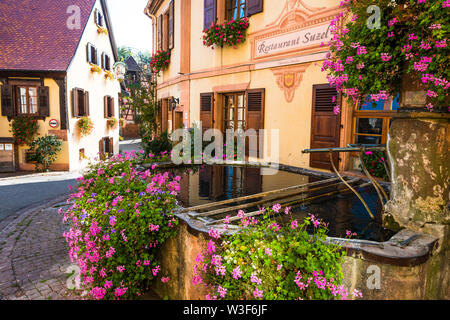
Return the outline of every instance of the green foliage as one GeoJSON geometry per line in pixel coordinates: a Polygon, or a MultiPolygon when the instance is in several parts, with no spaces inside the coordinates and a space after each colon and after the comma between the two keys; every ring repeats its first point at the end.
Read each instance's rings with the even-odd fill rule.
{"type": "Polygon", "coordinates": [[[160,51],[158,50],[155,55],[153,55],[150,62],[150,66],[152,70],[155,74],[157,74],[161,71],[166,69],[169,66],[170,62],[170,51],[160,51]]]}
{"type": "Polygon", "coordinates": [[[179,178],[169,174],[148,170],[144,172],[136,172],[135,165],[144,159],[133,153],[117,156],[96,164],[91,164],[85,176],[79,180],[79,187],[72,197],[75,203],[64,215],[64,221],[70,222],[71,226],[70,230],[64,234],[69,244],[69,256],[79,265],[83,289],[87,289],[93,299],[125,299],[136,298],[146,292],[157,277],[164,276],[165,271],[160,268],[158,258],[159,248],[166,240],[176,235],[176,227],[178,221],[173,214],[176,204],[176,195],[179,190],[179,178]]]}
{"type": "Polygon", "coordinates": [[[89,116],[84,116],[78,120],[77,125],[80,131],[80,135],[83,137],[91,134],[93,130],[94,126],[93,122],[92,121],[89,116]]]}
{"type": "Polygon", "coordinates": [[[226,22],[221,25],[217,24],[212,24],[210,28],[204,30],[203,40],[203,44],[208,47],[215,45],[221,47],[225,45],[232,46],[234,47],[239,44],[245,42],[246,38],[246,31],[249,27],[249,23],[247,17],[242,19],[234,20],[226,22]]]}
{"type": "Polygon", "coordinates": [[[30,145],[33,141],[35,137],[38,133],[39,126],[36,119],[33,117],[25,115],[21,115],[13,119],[11,125],[10,123],[11,129],[11,133],[16,139],[17,144],[22,145],[30,145]]]}
{"type": "Polygon", "coordinates": [[[37,163],[36,164],[36,171],[48,171],[51,164],[56,161],[58,154],[61,150],[62,145],[62,141],[55,136],[49,135],[51,136],[40,137],[31,143],[31,149],[34,150],[35,156],[34,154],[34,159],[37,163]]]}
{"type": "Polygon", "coordinates": [[[428,95],[428,109],[436,108],[447,108],[449,104],[447,89],[450,72],[449,59],[450,51],[447,41],[450,25],[448,7],[444,7],[444,1],[425,1],[419,4],[417,0],[380,0],[375,3],[369,0],[348,1],[348,10],[341,20],[337,19],[332,24],[333,40],[330,41],[331,57],[324,62],[324,69],[330,73],[329,82],[347,97],[351,97],[355,102],[363,100],[366,95],[379,95],[375,99],[384,99],[386,95],[394,96],[401,91],[402,80],[407,77],[419,85],[423,86],[428,95]],[[374,4],[381,10],[380,23],[380,28],[367,27],[372,21],[374,12],[367,9],[374,4]]]}
{"type": "Polygon", "coordinates": [[[146,154],[151,154],[159,156],[163,153],[168,155],[172,151],[173,145],[167,132],[162,132],[159,136],[153,139],[150,139],[146,136],[144,136],[142,141],[144,149],[146,154]]]}
{"type": "MultiPolygon", "coordinates": [[[[209,297],[214,299],[219,297],[232,300],[245,299],[285,300],[298,299],[322,299],[347,298],[348,292],[342,284],[343,275],[341,265],[345,253],[339,245],[327,242],[327,225],[315,219],[313,215],[305,219],[302,224],[291,217],[291,223],[283,226],[279,225],[274,218],[281,206],[270,209],[261,209],[261,219],[245,217],[242,211],[238,215],[241,219],[242,230],[219,240],[209,242],[207,250],[196,259],[198,263],[195,267],[193,282],[198,284],[204,280],[211,288],[209,297]],[[312,236],[306,231],[307,227],[314,229],[312,236]]],[[[214,237],[214,229],[209,234],[214,237]]]]}
{"type": "MultiPolygon", "coordinates": [[[[385,161],[385,157],[383,152],[377,151],[373,151],[375,152],[369,151],[371,152],[365,152],[362,157],[362,158],[367,169],[372,176],[381,178],[386,181],[390,180],[389,179],[386,169],[383,163],[385,161]]],[[[360,165],[362,172],[362,166],[360,165]]]]}

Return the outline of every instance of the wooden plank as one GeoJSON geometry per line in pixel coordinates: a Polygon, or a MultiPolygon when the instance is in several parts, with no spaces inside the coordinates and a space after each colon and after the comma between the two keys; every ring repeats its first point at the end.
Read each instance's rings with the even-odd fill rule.
{"type": "Polygon", "coordinates": [[[200,210],[209,208],[241,201],[244,201],[275,194],[282,192],[291,191],[299,189],[306,188],[313,186],[317,186],[322,184],[335,182],[340,180],[338,178],[332,178],[323,180],[311,183],[293,186],[281,189],[270,191],[260,193],[252,195],[231,199],[202,205],[201,205],[183,209],[182,212],[187,212],[200,210]]]}
{"type": "MultiPolygon", "coordinates": [[[[345,189],[345,190],[336,191],[316,196],[299,200],[287,203],[281,204],[282,208],[311,201],[317,199],[341,193],[346,193],[352,190],[348,189],[345,189]]],[[[246,217],[251,217],[255,216],[260,215],[260,210],[248,213],[245,214],[246,217]]],[[[207,225],[218,224],[222,223],[226,220],[225,219],[219,219],[221,220],[212,221],[205,224],[207,225]]],[[[234,217],[229,217],[229,221],[232,222],[242,219],[234,215],[234,217]]],[[[360,185],[359,184],[358,188],[363,188],[368,186],[372,184],[370,183],[365,183],[360,185]]]]}

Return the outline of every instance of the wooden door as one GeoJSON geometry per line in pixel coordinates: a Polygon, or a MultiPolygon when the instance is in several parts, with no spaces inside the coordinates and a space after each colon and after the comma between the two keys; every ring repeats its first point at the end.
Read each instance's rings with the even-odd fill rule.
{"type": "MultiPolygon", "coordinates": [[[[327,84],[321,85],[313,85],[313,98],[311,136],[311,149],[324,148],[332,148],[339,147],[340,129],[340,114],[334,114],[334,107],[337,103],[333,101],[333,97],[338,98],[336,89],[331,87],[327,84]]],[[[312,153],[310,156],[310,166],[314,168],[318,168],[330,170],[332,169],[329,158],[329,153],[312,153]]],[[[334,153],[334,163],[338,169],[339,153],[334,153]]]]}
{"type": "Polygon", "coordinates": [[[175,130],[179,129],[183,127],[183,112],[179,112],[178,111],[174,112],[174,130],[175,130]]]}
{"type": "Polygon", "coordinates": [[[161,109],[161,130],[163,133],[168,131],[168,102],[169,104],[168,99],[164,99],[162,100],[161,109]]]}
{"type": "Polygon", "coordinates": [[[214,94],[212,93],[204,93],[200,95],[200,120],[202,124],[202,131],[203,133],[208,130],[213,128],[214,123],[213,119],[214,115],[214,94]]]}

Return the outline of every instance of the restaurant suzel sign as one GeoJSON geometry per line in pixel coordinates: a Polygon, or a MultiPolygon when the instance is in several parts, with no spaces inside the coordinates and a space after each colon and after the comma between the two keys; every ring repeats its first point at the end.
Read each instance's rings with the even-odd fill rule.
{"type": "Polygon", "coordinates": [[[331,39],[330,26],[331,25],[327,24],[305,29],[297,30],[293,32],[283,34],[272,37],[256,40],[256,58],[260,58],[271,55],[303,48],[321,44],[322,42],[326,43],[331,39]]]}

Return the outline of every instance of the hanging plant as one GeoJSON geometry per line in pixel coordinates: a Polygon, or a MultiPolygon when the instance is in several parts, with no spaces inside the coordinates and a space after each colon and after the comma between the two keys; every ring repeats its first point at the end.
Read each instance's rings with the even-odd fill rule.
{"type": "Polygon", "coordinates": [[[108,35],[108,31],[107,29],[102,27],[98,27],[97,32],[98,30],[99,35],[100,34],[108,35]]]}
{"type": "Polygon", "coordinates": [[[247,18],[242,18],[244,19],[233,20],[224,23],[220,25],[218,24],[212,24],[210,28],[204,30],[203,40],[203,44],[208,47],[215,45],[221,47],[225,45],[232,46],[236,48],[237,45],[245,42],[246,38],[246,31],[249,27],[249,23],[247,18]]]}
{"type": "Polygon", "coordinates": [[[92,73],[101,73],[102,71],[101,67],[97,65],[93,64],[90,63],[91,69],[90,69],[92,73]]]}
{"type": "Polygon", "coordinates": [[[78,122],[77,121],[77,125],[80,131],[80,135],[83,137],[91,134],[94,126],[92,120],[87,116],[80,118],[78,122]]]}
{"type": "Polygon", "coordinates": [[[105,73],[105,79],[109,80],[113,80],[115,79],[114,76],[113,72],[106,70],[105,73]]]}
{"type": "Polygon", "coordinates": [[[154,73],[158,73],[162,70],[164,70],[169,66],[170,62],[170,51],[159,51],[159,49],[153,57],[152,55],[152,58],[150,62],[150,66],[154,73]]]}
{"type": "Polygon", "coordinates": [[[112,117],[107,120],[107,126],[109,129],[113,129],[117,128],[118,120],[116,118],[112,117]]]}
{"type": "Polygon", "coordinates": [[[448,90],[450,86],[449,80],[450,74],[449,62],[450,48],[447,43],[448,39],[449,26],[448,22],[450,3],[445,1],[405,0],[401,1],[381,0],[377,2],[377,6],[381,11],[379,25],[372,21],[371,11],[366,9],[374,2],[367,0],[355,1],[345,0],[340,3],[347,8],[333,20],[330,27],[332,38],[328,43],[330,51],[323,65],[323,70],[328,72],[328,82],[346,97],[352,99],[354,103],[361,102],[368,96],[373,101],[385,100],[402,91],[402,80],[409,78],[417,83],[426,94],[428,111],[434,108],[450,111],[448,90]]]}
{"type": "Polygon", "coordinates": [[[15,118],[10,125],[11,129],[10,131],[15,138],[18,145],[29,145],[33,142],[36,135],[40,135],[38,133],[39,126],[36,119],[30,116],[21,115],[15,118]]]}

